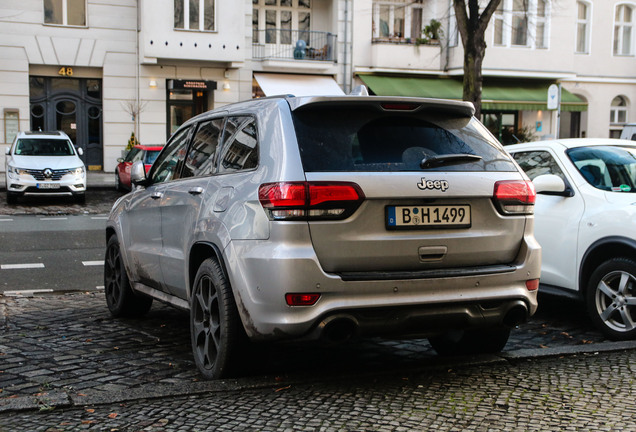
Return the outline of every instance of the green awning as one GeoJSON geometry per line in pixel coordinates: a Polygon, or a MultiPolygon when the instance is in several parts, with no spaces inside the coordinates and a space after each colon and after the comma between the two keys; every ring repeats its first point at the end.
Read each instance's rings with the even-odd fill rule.
{"type": "MultiPolygon", "coordinates": [[[[513,111],[530,111],[547,110],[547,97],[548,87],[554,82],[550,81],[522,80],[501,80],[485,80],[482,92],[482,110],[513,111]]],[[[358,76],[374,94],[384,96],[408,96],[437,98],[461,100],[463,92],[462,80],[450,78],[403,77],[362,74],[358,76]]],[[[561,111],[587,111],[587,103],[575,95],[562,88],[561,111]]]]}

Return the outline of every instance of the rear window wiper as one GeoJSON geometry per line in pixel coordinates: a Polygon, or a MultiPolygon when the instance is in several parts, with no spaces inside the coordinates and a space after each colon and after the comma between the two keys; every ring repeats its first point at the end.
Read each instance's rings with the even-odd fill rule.
{"type": "Polygon", "coordinates": [[[423,169],[428,168],[432,168],[442,166],[461,164],[475,162],[482,160],[482,156],[467,154],[444,154],[442,155],[428,156],[423,159],[420,163],[420,167],[423,169]]]}

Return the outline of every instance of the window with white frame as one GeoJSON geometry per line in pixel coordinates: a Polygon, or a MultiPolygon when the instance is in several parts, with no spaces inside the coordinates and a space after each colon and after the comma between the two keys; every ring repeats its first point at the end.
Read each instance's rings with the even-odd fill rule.
{"type": "Polygon", "coordinates": [[[534,48],[548,48],[548,41],[550,17],[550,4],[549,0],[502,0],[493,16],[494,32],[494,45],[501,46],[516,46],[534,48]]]}
{"type": "Polygon", "coordinates": [[[215,4],[216,0],[174,0],[174,28],[178,29],[200,31],[216,31],[216,9],[215,4]]]}
{"type": "Polygon", "coordinates": [[[623,96],[617,96],[612,100],[610,114],[610,124],[617,125],[623,124],[627,122],[627,112],[628,114],[627,99],[623,96]]]}
{"type": "MultiPolygon", "coordinates": [[[[374,0],[373,5],[372,22],[373,26],[372,31],[372,36],[375,41],[381,41],[385,40],[396,41],[403,41],[422,42],[425,38],[427,43],[432,39],[440,39],[443,35],[443,30],[439,22],[434,26],[432,21],[436,18],[430,2],[423,0],[374,0]],[[424,35],[423,31],[428,28],[437,28],[437,33],[436,37],[431,37],[431,34],[424,35]]],[[[456,28],[455,23],[454,44],[457,45],[456,28]]],[[[453,15],[450,19],[455,19],[453,15]]],[[[449,37],[453,37],[452,33],[449,37]]]]}
{"type": "Polygon", "coordinates": [[[69,26],[86,26],[86,0],[43,0],[44,18],[44,24],[53,24],[69,26]]]}
{"type": "Polygon", "coordinates": [[[575,52],[578,53],[589,54],[590,50],[589,43],[590,45],[591,8],[591,4],[586,1],[577,1],[577,26],[576,45],[575,52]]]}
{"type": "Polygon", "coordinates": [[[309,32],[311,28],[311,0],[253,0],[252,27],[253,28],[252,37],[253,43],[280,44],[291,44],[297,40],[302,39],[309,43],[309,32]],[[297,37],[293,33],[298,33],[297,37]]]}
{"type": "Polygon", "coordinates": [[[614,55],[634,55],[634,12],[635,8],[633,5],[625,4],[620,4],[616,6],[615,15],[613,51],[614,55]]]}

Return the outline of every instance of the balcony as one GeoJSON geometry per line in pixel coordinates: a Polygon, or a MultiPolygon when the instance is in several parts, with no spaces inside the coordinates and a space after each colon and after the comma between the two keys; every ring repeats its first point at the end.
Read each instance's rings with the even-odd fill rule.
{"type": "Polygon", "coordinates": [[[305,31],[282,29],[268,29],[253,32],[252,59],[264,61],[271,60],[277,61],[282,60],[317,62],[323,62],[336,63],[336,35],[328,32],[314,31],[305,31]]]}

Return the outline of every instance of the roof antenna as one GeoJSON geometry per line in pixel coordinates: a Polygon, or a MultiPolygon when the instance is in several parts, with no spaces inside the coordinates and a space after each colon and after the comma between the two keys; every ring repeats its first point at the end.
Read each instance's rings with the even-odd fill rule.
{"type": "Polygon", "coordinates": [[[361,85],[356,87],[349,93],[349,95],[354,96],[369,96],[368,90],[366,86],[365,85],[361,85]]]}

